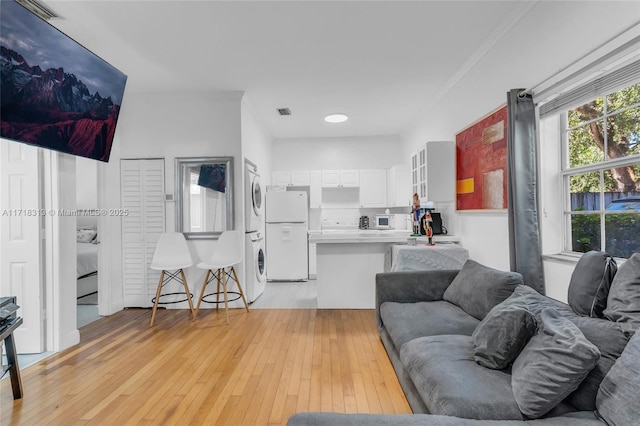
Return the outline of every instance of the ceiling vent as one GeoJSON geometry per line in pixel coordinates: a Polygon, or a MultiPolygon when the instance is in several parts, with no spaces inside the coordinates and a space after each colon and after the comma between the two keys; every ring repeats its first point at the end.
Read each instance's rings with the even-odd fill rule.
{"type": "Polygon", "coordinates": [[[281,117],[282,116],[290,116],[291,114],[291,110],[288,108],[278,108],[277,110],[281,117]]]}
{"type": "Polygon", "coordinates": [[[24,7],[33,13],[37,16],[46,21],[53,19],[62,19],[62,17],[49,7],[42,2],[38,0],[16,0],[16,2],[24,7]]]}

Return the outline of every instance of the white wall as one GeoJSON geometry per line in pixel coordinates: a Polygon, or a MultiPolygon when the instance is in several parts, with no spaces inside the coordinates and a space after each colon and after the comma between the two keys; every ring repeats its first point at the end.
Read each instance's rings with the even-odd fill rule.
{"type": "MultiPolygon", "coordinates": [[[[120,204],[120,159],[151,158],[165,158],[165,194],[174,194],[174,161],[176,157],[234,156],[234,178],[235,192],[234,202],[236,227],[243,225],[242,216],[243,203],[242,190],[243,165],[241,151],[240,105],[242,92],[226,92],[222,93],[126,93],[117,130],[115,144],[109,163],[102,166],[99,172],[100,197],[99,208],[118,208],[120,204]]],[[[101,218],[105,230],[101,246],[105,253],[102,259],[109,265],[100,265],[101,275],[106,267],[109,275],[108,308],[100,314],[109,314],[122,308],[121,221],[117,218],[101,218]]],[[[190,240],[189,245],[195,263],[209,256],[215,246],[215,240],[190,240]]],[[[191,290],[198,294],[205,274],[194,266],[185,271],[191,290]]],[[[166,203],[166,228],[168,232],[175,230],[175,204],[171,201],[166,203]]],[[[187,308],[187,302],[170,306],[176,308],[187,308]]]]}
{"type": "Polygon", "coordinates": [[[273,143],[273,137],[258,116],[250,98],[246,94],[243,97],[241,105],[241,134],[242,156],[256,165],[262,181],[269,184],[272,167],[273,143]]]}
{"type": "Polygon", "coordinates": [[[76,157],[76,200],[78,209],[97,209],[97,167],[98,161],[81,157],[76,157]]]}
{"type": "MultiPolygon", "coordinates": [[[[77,220],[76,216],[54,215],[47,217],[45,246],[46,256],[46,281],[45,286],[47,313],[47,350],[60,351],[78,343],[80,338],[77,326],[76,295],[77,297],[76,268],[76,257],[67,255],[76,251],[76,226],[77,220]]],[[[57,211],[61,209],[72,211],[76,209],[76,184],[75,180],[76,168],[75,156],[46,150],[43,154],[43,164],[45,195],[44,209],[57,211]]]]}
{"type": "MultiPolygon", "coordinates": [[[[638,21],[638,8],[630,2],[578,2],[559,2],[553,5],[557,13],[543,13],[535,4],[524,18],[513,22],[512,28],[504,29],[504,34],[494,39],[492,43],[484,46],[485,52],[474,59],[448,82],[449,89],[441,94],[440,98],[427,100],[424,109],[401,136],[405,155],[409,155],[427,140],[453,140],[458,132],[506,102],[506,94],[510,89],[535,87],[597,48],[638,21]],[[575,28],[598,28],[598,31],[580,31],[580,44],[575,43],[575,28]],[[600,25],[604,22],[616,23],[605,28],[600,25]],[[540,31],[540,22],[545,22],[545,31],[540,31]],[[551,51],[543,46],[554,46],[551,51]]],[[[476,213],[458,213],[457,224],[462,241],[473,259],[492,267],[503,269],[509,269],[507,214],[502,212],[476,213]]],[[[561,199],[558,186],[559,146],[547,143],[540,146],[540,170],[543,175],[540,184],[542,193],[540,209],[543,254],[557,254],[562,246],[560,204],[561,199]]],[[[567,281],[576,263],[545,259],[545,275],[548,294],[561,300],[566,300],[567,281]]],[[[542,132],[554,131],[555,123],[547,123],[542,132]]]]}
{"type": "Polygon", "coordinates": [[[401,148],[400,138],[396,136],[373,136],[369,137],[333,138],[281,139],[276,139],[273,144],[272,165],[272,170],[311,170],[334,169],[364,169],[387,168],[397,164],[409,164],[410,158],[404,155],[401,148]]]}

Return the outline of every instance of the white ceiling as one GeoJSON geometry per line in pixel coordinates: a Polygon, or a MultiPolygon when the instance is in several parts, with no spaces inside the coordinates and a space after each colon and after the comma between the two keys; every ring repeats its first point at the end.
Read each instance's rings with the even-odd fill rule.
{"type": "MultiPolygon", "coordinates": [[[[146,1],[47,0],[47,4],[65,18],[51,23],[128,75],[123,111],[126,107],[126,93],[172,91],[245,91],[263,122],[275,138],[334,137],[400,134],[430,101],[445,96],[448,89],[521,20],[540,12],[540,8],[552,6],[550,2],[498,1],[146,1]],[[336,112],[347,113],[351,120],[337,126],[322,122],[323,115],[336,112]],[[276,108],[289,107],[293,116],[279,117],[276,108]]],[[[553,41],[544,39],[546,49],[553,48],[553,41]]]]}

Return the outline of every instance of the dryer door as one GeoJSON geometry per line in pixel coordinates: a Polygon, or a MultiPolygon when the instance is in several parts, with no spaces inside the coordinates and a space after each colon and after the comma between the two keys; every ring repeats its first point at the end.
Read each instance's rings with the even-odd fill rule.
{"type": "Polygon", "coordinates": [[[252,207],[254,212],[257,217],[261,216],[262,212],[262,193],[260,181],[259,176],[255,176],[252,178],[251,191],[252,207]]]}

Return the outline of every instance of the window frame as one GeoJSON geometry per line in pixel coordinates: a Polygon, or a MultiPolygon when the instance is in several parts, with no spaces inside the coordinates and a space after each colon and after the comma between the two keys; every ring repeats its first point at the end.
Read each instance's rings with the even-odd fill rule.
{"type": "Polygon", "coordinates": [[[631,210],[627,211],[607,211],[605,203],[605,188],[604,175],[606,171],[620,167],[631,166],[640,164],[640,154],[636,154],[610,159],[607,148],[609,142],[607,121],[611,118],[624,112],[636,108],[640,108],[640,101],[609,113],[606,98],[610,95],[626,88],[640,83],[638,80],[615,90],[608,90],[604,93],[594,95],[592,99],[583,101],[576,105],[558,112],[560,128],[561,157],[560,180],[563,206],[562,211],[562,220],[564,237],[562,242],[563,252],[581,255],[582,252],[574,251],[572,241],[572,217],[579,215],[598,215],[600,224],[600,250],[607,251],[606,224],[606,215],[613,214],[640,214],[640,211],[631,210]],[[569,136],[571,131],[580,128],[597,121],[603,121],[604,142],[605,144],[601,161],[573,167],[570,166],[569,149],[569,136]],[[572,211],[570,181],[571,177],[594,172],[599,173],[599,210],[572,211]],[[603,97],[603,110],[602,115],[594,119],[581,123],[577,126],[569,127],[568,113],[571,109],[603,97]]]}

